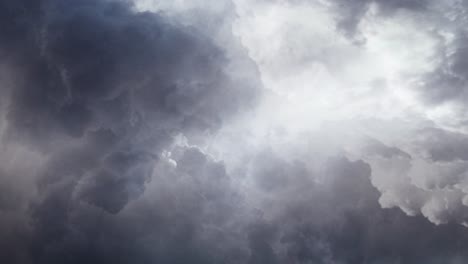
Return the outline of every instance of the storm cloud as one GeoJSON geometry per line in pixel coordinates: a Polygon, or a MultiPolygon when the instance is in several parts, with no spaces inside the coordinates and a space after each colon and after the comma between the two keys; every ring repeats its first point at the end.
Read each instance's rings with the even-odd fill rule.
{"type": "Polygon", "coordinates": [[[252,0],[175,1],[129,0],[0,0],[0,262],[13,264],[98,263],[318,263],[330,264],[445,263],[458,264],[468,262],[468,159],[465,108],[466,64],[466,5],[465,1],[399,0],[372,0],[274,1],[252,0]]]}

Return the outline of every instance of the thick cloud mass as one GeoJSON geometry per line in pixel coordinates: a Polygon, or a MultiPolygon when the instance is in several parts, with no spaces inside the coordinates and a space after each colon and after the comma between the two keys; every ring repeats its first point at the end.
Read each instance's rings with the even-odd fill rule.
{"type": "MultiPolygon", "coordinates": [[[[143,193],[154,172],[154,167],[164,149],[180,134],[190,137],[213,132],[234,113],[252,106],[259,92],[259,80],[241,75],[243,69],[230,70],[227,52],[205,33],[195,28],[175,23],[160,14],[136,11],[131,3],[124,1],[1,1],[0,51],[6,77],[2,82],[2,96],[7,98],[4,103],[4,147],[12,153],[24,148],[40,161],[29,173],[36,185],[24,199],[31,199],[28,206],[18,210],[17,214],[24,214],[31,229],[31,240],[26,242],[26,252],[12,253],[10,263],[30,256],[31,263],[57,263],[107,260],[101,249],[86,244],[85,237],[92,234],[92,229],[75,232],[74,219],[80,223],[107,213],[117,214],[131,201],[143,193]],[[97,253],[88,253],[86,247],[97,253]]],[[[15,211],[17,195],[14,191],[2,194],[2,210],[15,211]]],[[[10,175],[5,172],[2,188],[9,192],[9,185],[23,184],[9,181],[10,175]]],[[[17,158],[29,163],[25,154],[19,153],[17,158]]],[[[5,158],[4,167],[17,162],[5,158]]]]}
{"type": "Polygon", "coordinates": [[[412,11],[417,10],[424,10],[427,6],[429,0],[353,0],[349,1],[345,0],[332,0],[333,4],[335,4],[339,14],[340,14],[337,25],[340,30],[343,30],[346,35],[351,36],[357,33],[359,24],[370,8],[375,7],[377,8],[379,15],[389,15],[398,11],[399,10],[408,10],[412,11]]]}
{"type": "Polygon", "coordinates": [[[6,28],[0,37],[6,62],[12,66],[14,78],[22,78],[11,85],[11,101],[8,108],[6,137],[30,145],[45,153],[56,153],[45,170],[42,181],[47,185],[63,180],[65,174],[74,181],[82,179],[80,195],[85,200],[116,214],[131,197],[141,193],[144,183],[151,174],[151,167],[161,148],[171,142],[171,138],[179,133],[188,133],[210,131],[217,128],[228,114],[252,103],[256,93],[255,81],[234,79],[225,70],[226,59],[221,49],[215,46],[209,39],[187,27],[172,25],[155,13],[135,13],[127,3],[111,1],[53,1],[33,2],[23,1],[11,3],[7,1],[1,7],[6,28]]]}
{"type": "Polygon", "coordinates": [[[468,262],[468,135],[466,129],[466,16],[468,6],[465,1],[399,0],[324,0],[318,1],[200,0],[0,0],[0,199],[0,263],[22,264],[89,263],[262,263],[387,264],[440,263],[459,264],[468,262]]]}

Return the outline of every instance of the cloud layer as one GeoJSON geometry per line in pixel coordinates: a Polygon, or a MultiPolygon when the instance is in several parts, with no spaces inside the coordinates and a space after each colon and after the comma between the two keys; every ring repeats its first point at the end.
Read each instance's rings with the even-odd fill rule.
{"type": "Polygon", "coordinates": [[[0,253],[0,263],[312,263],[349,264],[366,263],[466,263],[468,236],[468,163],[465,106],[466,65],[465,30],[467,6],[464,1],[383,1],[372,0],[274,1],[252,0],[192,1],[110,0],[5,0],[0,2],[0,253]]]}

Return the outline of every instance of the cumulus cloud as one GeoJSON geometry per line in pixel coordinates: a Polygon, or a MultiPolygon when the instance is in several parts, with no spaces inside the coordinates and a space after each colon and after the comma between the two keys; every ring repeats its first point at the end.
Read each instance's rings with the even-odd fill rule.
{"type": "Polygon", "coordinates": [[[229,114],[252,104],[258,89],[251,80],[231,76],[225,66],[227,60],[221,48],[216,46],[209,38],[186,27],[171,24],[158,14],[135,12],[128,3],[111,1],[88,1],[77,3],[62,1],[36,2],[37,8],[26,8],[29,2],[5,3],[6,20],[10,14],[9,24],[18,35],[11,36],[5,32],[2,36],[2,46],[16,78],[23,77],[11,86],[11,97],[6,117],[8,121],[5,137],[26,144],[46,153],[56,153],[44,173],[45,181],[56,181],[67,176],[79,181],[83,176],[82,196],[91,202],[115,212],[122,208],[132,193],[139,193],[161,148],[171,142],[171,138],[180,133],[202,133],[216,129],[229,114]],[[98,197],[93,195],[106,190],[111,192],[98,197]],[[115,186],[109,190],[103,186],[115,186]]]}
{"type": "MultiPolygon", "coordinates": [[[[252,107],[261,89],[256,72],[243,69],[234,64],[228,51],[206,32],[197,27],[180,23],[160,13],[138,11],[129,1],[52,1],[4,1],[0,3],[1,15],[0,48],[4,66],[2,82],[3,136],[2,147],[16,157],[1,162],[5,170],[12,166],[12,171],[2,171],[2,209],[6,215],[5,230],[21,224],[13,222],[15,218],[24,219],[24,226],[18,227],[20,236],[33,238],[26,239],[24,252],[7,254],[8,262],[43,263],[98,261],[108,253],[88,253],[84,242],[93,230],[78,231],[80,224],[106,214],[116,215],[123,210],[128,203],[142,195],[154,172],[155,165],[161,158],[161,154],[181,133],[190,138],[214,132],[235,113],[252,107]],[[29,178],[22,181],[16,179],[23,169],[29,178]],[[67,256],[68,249],[78,253],[67,256]],[[75,229],[74,220],[79,222],[75,229]],[[15,186],[26,185],[24,189],[15,186]]],[[[240,61],[250,61],[247,56],[239,52],[240,61]]],[[[15,231],[5,231],[5,238],[10,236],[15,231]]]]}
{"type": "Polygon", "coordinates": [[[468,239],[468,162],[465,108],[465,24],[467,7],[464,1],[398,0],[336,0],[302,1],[224,0],[220,1],[73,0],[0,0],[0,263],[330,263],[339,264],[368,263],[466,263],[468,256],[464,249],[468,239]]]}

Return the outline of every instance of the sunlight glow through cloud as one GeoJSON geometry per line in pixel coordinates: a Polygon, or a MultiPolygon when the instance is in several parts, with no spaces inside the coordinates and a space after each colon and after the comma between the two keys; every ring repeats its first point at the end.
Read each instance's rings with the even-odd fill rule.
{"type": "Polygon", "coordinates": [[[468,2],[463,0],[173,0],[0,0],[0,263],[17,264],[147,263],[306,264],[468,263],[468,103],[468,2]]]}

